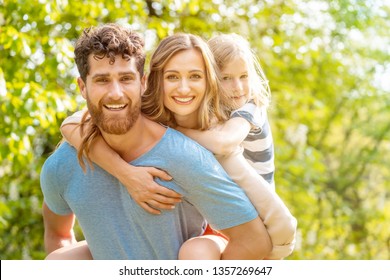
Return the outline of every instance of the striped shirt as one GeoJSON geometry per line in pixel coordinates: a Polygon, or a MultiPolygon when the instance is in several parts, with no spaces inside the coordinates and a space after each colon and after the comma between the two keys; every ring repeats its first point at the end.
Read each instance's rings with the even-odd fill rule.
{"type": "Polygon", "coordinates": [[[268,120],[266,108],[256,106],[252,101],[231,113],[231,118],[236,117],[241,117],[247,120],[251,125],[251,129],[248,135],[242,143],[242,147],[244,148],[243,155],[254,169],[268,182],[271,184],[274,190],[274,174],[275,170],[274,159],[274,150],[272,134],[268,120]]]}

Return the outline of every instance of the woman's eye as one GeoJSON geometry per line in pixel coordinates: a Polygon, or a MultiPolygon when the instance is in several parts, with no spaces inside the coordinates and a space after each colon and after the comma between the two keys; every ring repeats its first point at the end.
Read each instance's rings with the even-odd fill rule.
{"type": "Polygon", "coordinates": [[[241,79],[247,79],[248,78],[248,74],[245,74],[241,76],[241,79]]]}
{"type": "Polygon", "coordinates": [[[225,81],[231,80],[231,77],[227,76],[224,76],[222,79],[225,81]]]}
{"type": "Polygon", "coordinates": [[[166,76],[166,79],[171,80],[176,80],[179,78],[177,76],[173,75],[170,75],[166,76]]]}
{"type": "Polygon", "coordinates": [[[201,79],[202,77],[202,76],[198,74],[194,74],[190,77],[193,79],[201,79]]]}

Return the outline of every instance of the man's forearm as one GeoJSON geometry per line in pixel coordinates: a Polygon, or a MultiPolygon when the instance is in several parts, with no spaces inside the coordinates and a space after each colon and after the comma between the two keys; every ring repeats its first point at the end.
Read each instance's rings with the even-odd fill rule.
{"type": "Polygon", "coordinates": [[[73,233],[68,237],[61,237],[45,232],[44,242],[45,246],[45,250],[47,254],[48,254],[60,248],[68,246],[77,243],[77,241],[73,233]]]}
{"type": "Polygon", "coordinates": [[[76,243],[75,235],[73,229],[75,221],[75,215],[72,213],[65,215],[59,215],[50,210],[45,201],[43,204],[42,211],[43,218],[45,231],[44,232],[44,238],[45,252],[49,253],[57,249],[76,243]]]}

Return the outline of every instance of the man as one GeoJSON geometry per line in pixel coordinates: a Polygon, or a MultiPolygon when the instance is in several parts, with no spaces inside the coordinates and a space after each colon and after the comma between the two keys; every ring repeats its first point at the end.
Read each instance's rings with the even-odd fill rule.
{"type": "Polygon", "coordinates": [[[110,147],[129,163],[140,166],[154,166],[167,172],[173,177],[173,181],[162,181],[158,183],[183,195],[183,201],[172,210],[163,212],[158,216],[147,213],[133,201],[119,181],[97,166],[92,169],[87,166],[85,174],[77,162],[77,151],[66,143],[62,144],[44,164],[41,176],[41,184],[44,195],[43,213],[45,226],[45,245],[48,253],[65,246],[75,244],[73,228],[76,215],[81,226],[93,258],[98,259],[176,259],[181,244],[189,238],[200,235],[206,219],[215,229],[219,230],[230,239],[222,257],[226,259],[262,259],[271,252],[271,243],[267,232],[256,211],[242,191],[225,173],[211,153],[176,131],[162,126],[150,120],[141,114],[141,95],[145,88],[145,79],[143,72],[145,58],[142,40],[139,35],[118,25],[109,24],[85,31],[77,42],[75,50],[76,61],[81,77],[77,80],[82,94],[87,101],[93,129],[87,132],[84,141],[84,145],[97,134],[101,134],[110,147]],[[204,170],[194,169],[193,166],[203,166],[204,170]]]}

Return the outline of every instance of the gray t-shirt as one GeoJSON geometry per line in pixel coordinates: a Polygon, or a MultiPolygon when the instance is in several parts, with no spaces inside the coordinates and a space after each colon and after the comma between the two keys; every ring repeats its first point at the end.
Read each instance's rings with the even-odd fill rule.
{"type": "Polygon", "coordinates": [[[244,149],[243,154],[249,163],[267,182],[271,184],[273,189],[275,188],[274,177],[275,168],[274,161],[274,152],[273,139],[271,130],[267,115],[266,107],[259,107],[254,104],[252,100],[240,108],[231,113],[231,118],[238,117],[244,118],[250,123],[252,127],[246,139],[242,142],[242,146],[244,149]]]}
{"type": "Polygon", "coordinates": [[[164,136],[150,151],[130,163],[136,166],[153,166],[166,171],[175,179],[171,181],[158,181],[158,183],[183,194],[183,201],[174,210],[163,211],[161,215],[149,214],[134,202],[123,185],[115,178],[97,166],[84,173],[78,163],[76,150],[66,143],[62,144],[47,160],[42,168],[41,185],[45,201],[50,209],[58,215],[65,215],[73,212],[77,217],[94,259],[176,259],[180,247],[184,241],[201,233],[206,220],[216,229],[226,229],[253,220],[258,214],[242,190],[228,176],[211,153],[195,142],[175,130],[168,128],[164,136]]]}

